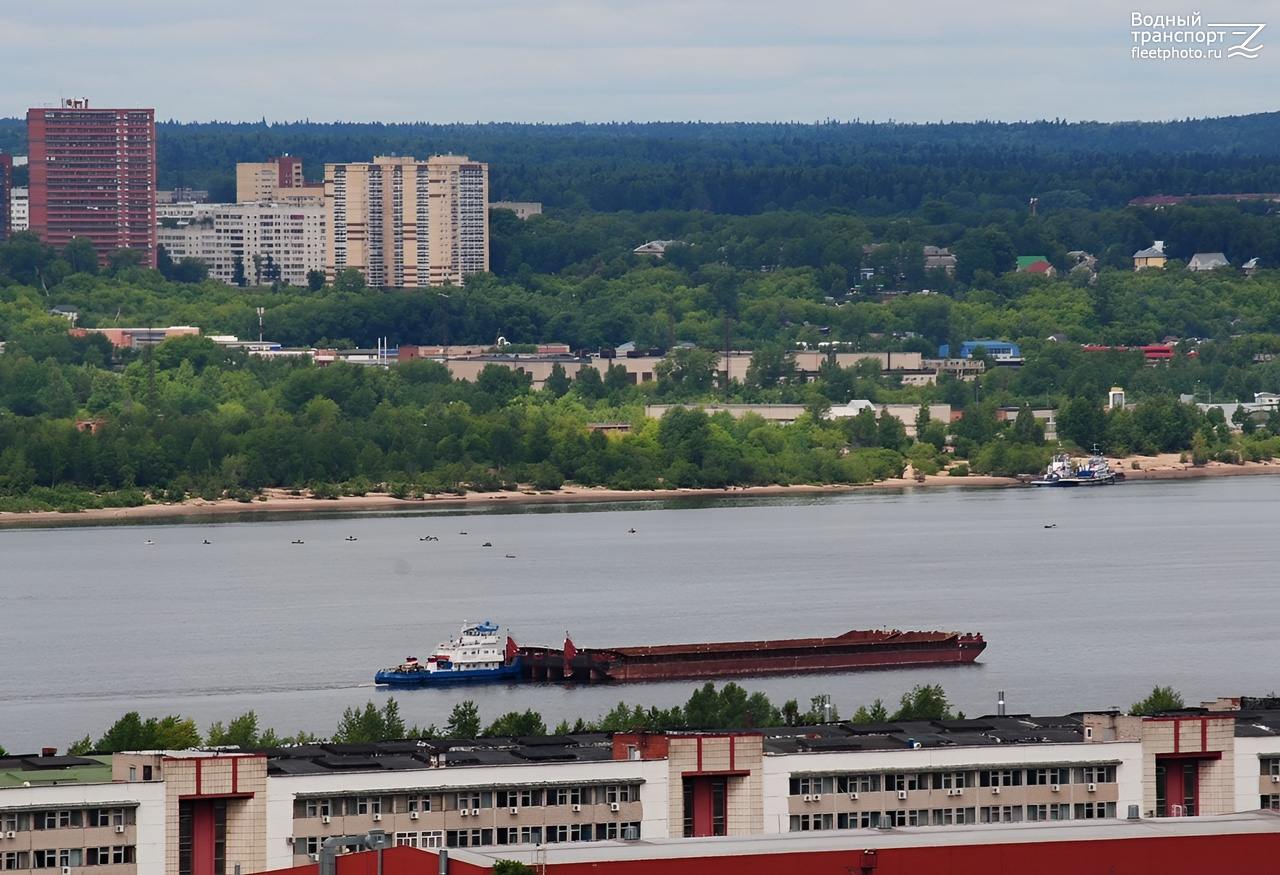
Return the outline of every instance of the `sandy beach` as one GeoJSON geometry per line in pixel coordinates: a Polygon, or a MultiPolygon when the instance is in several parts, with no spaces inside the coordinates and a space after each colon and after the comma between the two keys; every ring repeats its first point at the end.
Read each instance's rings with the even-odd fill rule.
{"type": "MultiPolygon", "coordinates": [[[[0,511],[0,526],[38,524],[44,522],[142,520],[161,520],[224,515],[279,512],[310,513],[424,509],[431,507],[477,507],[501,504],[574,503],[644,501],[682,498],[769,497],[844,493],[871,490],[963,487],[1008,488],[1028,488],[1024,479],[973,475],[958,478],[944,474],[913,477],[909,468],[906,476],[862,485],[805,485],[630,491],[568,485],[557,491],[531,491],[432,496],[421,499],[399,499],[382,492],[324,500],[282,489],[266,489],[253,501],[191,499],[182,503],[157,503],[137,507],[93,509],[72,513],[50,511],[17,513],[0,511]]],[[[1169,454],[1108,459],[1113,468],[1124,473],[1129,481],[1274,474],[1280,473],[1280,460],[1234,464],[1211,462],[1199,468],[1180,461],[1180,454],[1169,454]]]]}

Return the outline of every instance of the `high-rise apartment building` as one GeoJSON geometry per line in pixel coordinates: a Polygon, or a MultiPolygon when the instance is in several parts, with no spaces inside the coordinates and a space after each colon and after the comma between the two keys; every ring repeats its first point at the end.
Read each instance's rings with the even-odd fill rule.
{"type": "Polygon", "coordinates": [[[461,285],[466,274],[488,271],[488,165],[462,156],[436,156],[421,162],[411,157],[376,157],[372,163],[326,164],[325,174],[326,234],[326,275],[331,282],[342,269],[355,268],[361,271],[369,285],[377,287],[416,288],[451,283],[461,285]]]}
{"type": "Polygon", "coordinates": [[[301,159],[287,155],[270,158],[267,162],[237,163],[237,203],[264,202],[323,206],[324,186],[319,183],[309,184],[305,181],[301,159]]]}
{"type": "Polygon", "coordinates": [[[102,263],[116,249],[127,248],[142,252],[144,265],[154,267],[156,258],[156,150],[154,109],[90,109],[87,99],[64,99],[57,108],[31,108],[27,115],[30,168],[29,196],[30,229],[59,250],[75,236],[89,239],[102,263]]]}

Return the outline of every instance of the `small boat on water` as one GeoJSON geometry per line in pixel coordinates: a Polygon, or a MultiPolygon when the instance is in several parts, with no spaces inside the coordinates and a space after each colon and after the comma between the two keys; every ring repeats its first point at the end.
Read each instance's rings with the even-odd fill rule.
{"type": "Polygon", "coordinates": [[[416,687],[520,679],[522,658],[513,639],[500,637],[500,625],[486,621],[479,624],[464,626],[457,637],[439,645],[433,655],[423,662],[412,656],[399,665],[379,671],[375,676],[375,683],[395,687],[416,687]]]}
{"type": "Polygon", "coordinates": [[[1041,486],[1071,487],[1076,486],[1110,485],[1125,480],[1125,474],[1112,468],[1097,446],[1095,445],[1089,458],[1078,463],[1065,453],[1055,454],[1041,479],[1031,481],[1032,486],[1041,486]]]}

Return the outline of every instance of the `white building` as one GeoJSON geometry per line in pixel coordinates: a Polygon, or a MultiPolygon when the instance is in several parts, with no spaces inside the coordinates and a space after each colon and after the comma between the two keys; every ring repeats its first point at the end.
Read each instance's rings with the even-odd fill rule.
{"type": "Polygon", "coordinates": [[[320,207],[268,203],[214,204],[181,203],[157,208],[164,211],[163,217],[177,221],[177,227],[159,227],[157,239],[175,262],[186,256],[200,258],[210,267],[210,278],[236,285],[237,263],[241,265],[246,285],[270,285],[276,278],[289,285],[306,286],[308,272],[324,270],[324,209],[320,207]]]}

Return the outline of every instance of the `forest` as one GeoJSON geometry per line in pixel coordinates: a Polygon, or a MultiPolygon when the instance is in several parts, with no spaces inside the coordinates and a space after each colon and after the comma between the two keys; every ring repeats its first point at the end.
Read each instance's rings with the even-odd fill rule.
{"type": "MultiPolygon", "coordinates": [[[[1197,200],[1158,209],[1125,205],[1131,197],[1162,192],[1280,192],[1277,114],[1129,126],[1054,122],[948,125],[456,125],[160,124],[162,184],[226,186],[235,162],[291,151],[315,174],[324,162],[387,153],[461,151],[491,163],[494,198],[542,200],[547,212],[523,222],[504,209],[491,214],[491,271],[446,289],[375,289],[349,270],[327,284],[227,286],[166,258],[152,271],[123,249],[101,266],[83,239],[57,251],[26,232],[0,243],[0,509],[74,509],[202,496],[250,500],[267,486],[330,496],[385,490],[405,499],[464,490],[554,490],[566,482],[626,489],[802,483],[860,483],[915,472],[1034,473],[1052,453],[1029,408],[1057,407],[1061,440],[1114,453],[1186,452],[1191,461],[1265,459],[1280,451],[1280,431],[1262,415],[1229,424],[1178,399],[1250,401],[1256,392],[1280,390],[1280,229],[1272,200],[1197,200]],[[468,384],[432,362],[408,362],[385,369],[262,360],[197,337],[173,338],[153,350],[116,350],[100,336],[70,337],[66,311],[80,328],[194,325],[205,335],[257,336],[259,307],[266,337],[287,347],[343,348],[447,343],[489,346],[501,336],[517,353],[548,342],[594,352],[627,343],[670,351],[656,381],[633,387],[616,372],[558,373],[538,392],[517,374],[495,366],[468,384]],[[990,367],[979,381],[905,387],[895,375],[827,363],[812,382],[799,377],[787,356],[794,348],[935,353],[941,345],[986,337],[1018,342],[1026,358],[1022,368],[990,367]],[[945,401],[965,414],[956,424],[918,421],[916,442],[891,418],[830,419],[829,407],[855,399],[920,405],[945,401]],[[655,422],[642,415],[645,403],[712,401],[801,403],[809,411],[791,426],[680,409],[655,422]],[[726,346],[753,352],[747,379],[719,386],[714,362],[726,346]],[[1163,270],[1133,271],[1131,255],[1161,239],[1172,260],[1163,270]],[[1128,346],[1173,341],[1174,359],[1153,367],[1128,346]],[[1206,273],[1185,268],[1194,252],[1225,252],[1231,265],[1206,273]],[[947,247],[958,258],[954,273],[925,267],[926,246],[947,247]],[[1020,255],[1041,255],[1055,267],[1053,277],[1016,272],[1020,255]],[[1136,407],[1103,413],[1102,401],[1111,385],[1123,386],[1136,407]],[[652,238],[673,241],[660,260],[631,251],[652,238]],[[599,421],[628,422],[630,433],[606,436],[588,426],[599,421]],[[1011,423],[999,410],[1023,410],[1011,423]]],[[[0,122],[0,147],[21,151],[21,123],[0,122]]]]}

